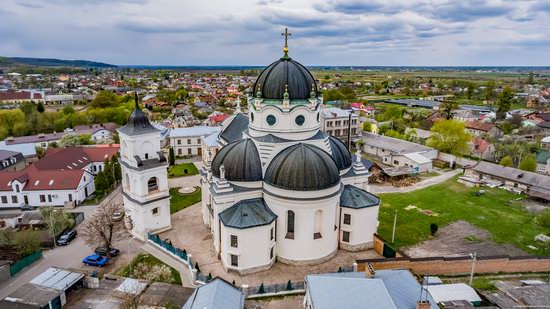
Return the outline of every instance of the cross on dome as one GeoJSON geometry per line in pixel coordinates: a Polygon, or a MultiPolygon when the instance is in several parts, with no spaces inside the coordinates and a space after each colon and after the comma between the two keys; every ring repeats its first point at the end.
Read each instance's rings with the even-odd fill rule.
{"type": "Polygon", "coordinates": [[[285,44],[283,49],[284,53],[284,57],[282,58],[288,58],[288,37],[292,35],[292,34],[288,32],[288,28],[285,27],[285,31],[280,34],[285,37],[285,44]]]}

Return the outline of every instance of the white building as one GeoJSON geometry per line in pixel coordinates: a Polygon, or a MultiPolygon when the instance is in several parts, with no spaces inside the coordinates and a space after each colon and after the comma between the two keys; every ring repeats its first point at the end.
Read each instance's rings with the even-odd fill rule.
{"type": "Polygon", "coordinates": [[[347,143],[349,137],[348,133],[351,127],[351,137],[353,139],[355,139],[359,131],[359,116],[351,111],[343,110],[339,108],[322,108],[320,116],[321,116],[321,130],[341,140],[346,143],[347,143]],[[350,114],[351,116],[351,126],[350,125],[350,114]]]}
{"type": "Polygon", "coordinates": [[[103,169],[105,159],[111,159],[118,151],[118,146],[100,147],[81,147],[74,147],[51,149],[47,151],[45,157],[19,171],[7,172],[0,173],[0,208],[9,208],[25,206],[62,206],[73,202],[78,205],[95,192],[94,178],[97,173],[103,169]]]}
{"type": "Polygon", "coordinates": [[[220,132],[220,127],[200,126],[194,126],[196,127],[182,128],[173,128],[170,132],[170,146],[174,149],[174,153],[176,156],[195,155],[202,155],[202,139],[212,134],[216,134],[220,132]]]}
{"type": "Polygon", "coordinates": [[[204,223],[210,228],[215,253],[227,270],[245,274],[270,268],[275,261],[291,264],[314,264],[321,263],[333,257],[339,249],[352,250],[361,250],[372,247],[373,235],[377,229],[379,199],[366,191],[369,174],[359,157],[354,163],[348,148],[339,140],[321,131],[320,107],[322,100],[314,78],[306,68],[291,59],[286,52],[283,57],[269,66],[260,74],[253,89],[254,96],[248,91],[248,115],[237,113],[225,122],[218,142],[224,145],[214,157],[209,153],[207,163],[201,171],[202,181],[202,213],[204,223]]]}
{"type": "Polygon", "coordinates": [[[122,168],[122,191],[126,215],[125,218],[127,226],[133,235],[142,240],[147,239],[147,233],[166,231],[171,228],[168,179],[167,174],[168,163],[160,147],[160,131],[151,125],[147,117],[140,109],[136,97],[136,106],[126,125],[118,129],[121,145],[121,156],[120,161],[122,168]]]}

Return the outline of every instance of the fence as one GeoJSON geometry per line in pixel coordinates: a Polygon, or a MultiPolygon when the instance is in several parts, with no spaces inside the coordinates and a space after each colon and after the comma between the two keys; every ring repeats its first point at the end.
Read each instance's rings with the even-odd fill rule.
{"type": "MultiPolygon", "coordinates": [[[[435,257],[417,258],[403,257],[383,259],[373,259],[357,260],[358,267],[358,271],[365,271],[366,266],[369,264],[376,270],[383,269],[406,268],[417,274],[430,275],[462,275],[467,274],[471,271],[472,263],[472,258],[468,256],[462,256],[460,257],[435,257]]],[[[503,272],[512,273],[535,272],[548,272],[550,269],[550,256],[521,256],[513,257],[507,256],[485,256],[477,258],[475,266],[475,273],[496,273],[503,272]]]]}
{"type": "Polygon", "coordinates": [[[294,282],[278,284],[263,284],[259,286],[249,287],[240,287],[241,291],[245,294],[245,298],[253,296],[260,296],[266,294],[266,296],[276,294],[289,294],[293,292],[303,292],[305,289],[305,282],[302,281],[298,282],[294,282]]]}
{"type": "Polygon", "coordinates": [[[154,234],[148,234],[148,239],[151,243],[173,255],[176,258],[180,260],[187,265],[192,273],[196,273],[197,277],[193,279],[198,281],[198,275],[202,275],[193,265],[192,257],[187,253],[185,249],[181,249],[172,245],[173,243],[162,240],[158,235],[154,234]]]}
{"type": "Polygon", "coordinates": [[[376,253],[383,256],[387,258],[400,257],[406,257],[407,255],[400,251],[393,248],[385,242],[385,240],[377,234],[373,234],[373,243],[374,241],[373,247],[376,253]]]}
{"type": "Polygon", "coordinates": [[[30,265],[42,257],[42,253],[41,251],[37,251],[25,257],[10,265],[10,274],[12,277],[22,270],[26,267],[30,265]]]}

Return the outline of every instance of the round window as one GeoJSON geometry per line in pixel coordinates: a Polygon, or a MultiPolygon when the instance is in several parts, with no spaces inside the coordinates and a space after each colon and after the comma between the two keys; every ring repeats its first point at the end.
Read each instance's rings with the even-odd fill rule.
{"type": "Polygon", "coordinates": [[[298,126],[302,126],[303,125],[305,121],[305,117],[302,115],[300,115],[295,118],[295,122],[298,126]]]}
{"type": "Polygon", "coordinates": [[[273,126],[276,122],[276,117],[273,115],[268,115],[266,118],[267,123],[271,126],[273,126]]]}

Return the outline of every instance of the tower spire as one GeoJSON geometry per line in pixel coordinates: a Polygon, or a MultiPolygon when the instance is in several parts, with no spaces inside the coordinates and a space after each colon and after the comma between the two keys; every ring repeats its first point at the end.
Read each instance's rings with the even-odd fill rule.
{"type": "Polygon", "coordinates": [[[139,100],[137,92],[134,92],[135,102],[135,109],[140,109],[139,106],[139,100]]]}
{"type": "Polygon", "coordinates": [[[288,55],[288,37],[292,35],[292,34],[288,32],[288,28],[286,27],[285,26],[285,30],[281,35],[285,37],[285,44],[283,49],[284,53],[284,55],[281,59],[289,60],[290,58],[288,55]]]}

